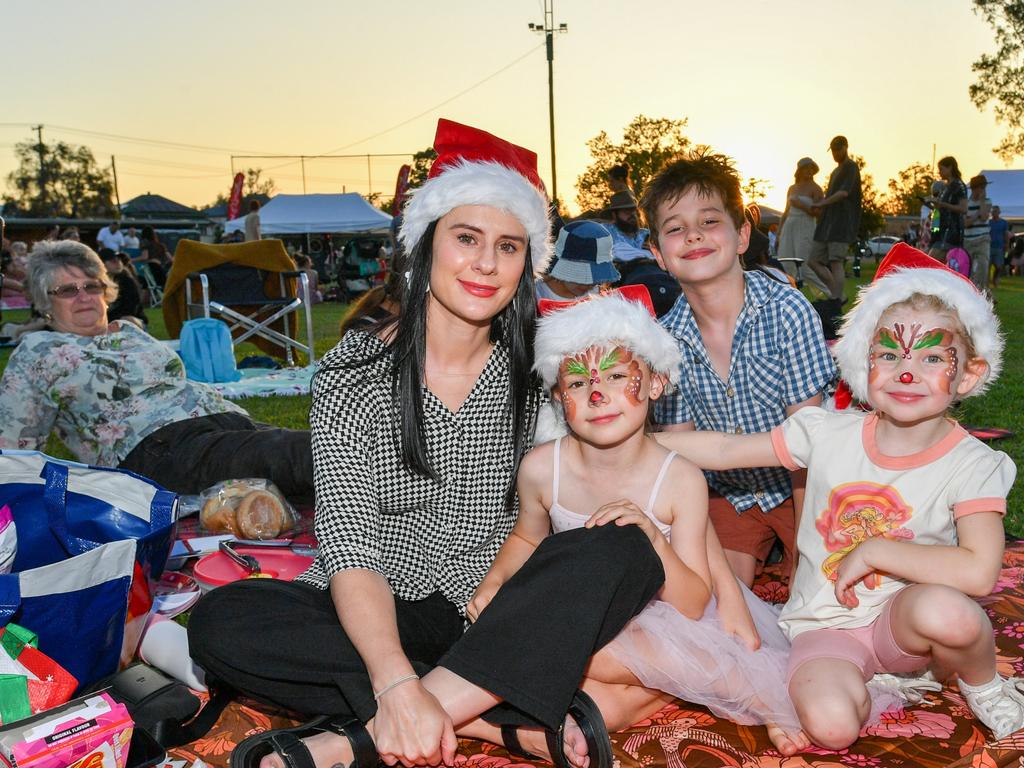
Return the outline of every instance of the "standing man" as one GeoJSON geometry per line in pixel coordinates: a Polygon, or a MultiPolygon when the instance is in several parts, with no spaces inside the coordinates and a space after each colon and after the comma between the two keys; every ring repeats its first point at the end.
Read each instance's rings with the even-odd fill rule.
{"type": "Polygon", "coordinates": [[[101,229],[97,235],[98,250],[105,248],[109,249],[117,253],[123,249],[124,241],[124,237],[123,233],[119,231],[119,222],[113,221],[107,226],[101,229]]]}
{"type": "Polygon", "coordinates": [[[809,258],[810,267],[830,290],[831,310],[838,315],[844,302],[845,260],[850,244],[856,241],[861,218],[861,184],[859,168],[849,156],[847,137],[838,134],[831,140],[829,148],[837,166],[830,175],[826,196],[812,208],[816,213],[820,213],[809,258]]]}
{"type": "Polygon", "coordinates": [[[989,219],[991,212],[991,202],[987,195],[987,179],[983,174],[970,178],[969,184],[970,194],[965,218],[964,247],[970,256],[971,270],[971,280],[980,291],[984,292],[988,288],[990,265],[990,234],[989,219]]]}
{"type": "Polygon", "coordinates": [[[260,207],[259,200],[252,200],[249,204],[249,212],[245,218],[244,226],[245,230],[245,242],[261,240],[261,228],[259,211],[260,207]]]}
{"type": "Polygon", "coordinates": [[[990,261],[994,269],[992,277],[992,288],[998,287],[998,279],[1006,268],[1006,256],[1009,240],[1008,236],[1009,226],[1008,222],[1001,218],[1001,208],[997,205],[993,205],[991,211],[991,217],[989,221],[990,245],[990,261]]]}

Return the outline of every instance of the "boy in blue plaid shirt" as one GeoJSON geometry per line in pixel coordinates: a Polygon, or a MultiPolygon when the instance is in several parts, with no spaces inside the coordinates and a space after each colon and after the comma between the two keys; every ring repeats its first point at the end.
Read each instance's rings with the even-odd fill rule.
{"type": "MultiPolygon", "coordinates": [[[[656,418],[665,430],[707,430],[737,433],[769,431],[802,407],[821,404],[824,390],[835,377],[836,368],[826,346],[818,316],[801,292],[758,271],[743,271],[740,256],[749,244],[750,226],[745,219],[739,178],[729,158],[704,151],[668,165],[649,183],[641,205],[651,232],[652,249],[659,265],[679,281],[683,294],[661,322],[678,341],[683,357],[680,387],[656,403],[656,418]]],[[[783,547],[785,573],[791,568],[796,517],[803,499],[803,475],[779,467],[706,472],[711,492],[709,515],[736,575],[749,586],[778,537],[783,547]]]]}

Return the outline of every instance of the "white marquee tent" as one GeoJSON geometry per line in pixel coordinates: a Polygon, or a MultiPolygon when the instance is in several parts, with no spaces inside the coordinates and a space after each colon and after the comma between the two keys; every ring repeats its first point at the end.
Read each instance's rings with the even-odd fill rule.
{"type": "Polygon", "coordinates": [[[988,179],[987,195],[994,204],[1000,206],[1002,218],[1009,220],[1024,220],[1024,170],[985,170],[981,172],[988,179]]]}
{"type": "MultiPolygon", "coordinates": [[[[392,217],[373,207],[358,193],[335,194],[277,195],[259,210],[261,235],[345,233],[349,234],[376,233],[383,234],[388,232],[392,217]]],[[[225,223],[225,233],[244,231],[245,216],[225,223]]]]}

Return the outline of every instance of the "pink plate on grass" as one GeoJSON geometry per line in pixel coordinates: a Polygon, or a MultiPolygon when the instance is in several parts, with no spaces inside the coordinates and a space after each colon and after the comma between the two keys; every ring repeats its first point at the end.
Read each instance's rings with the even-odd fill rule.
{"type": "MultiPolygon", "coordinates": [[[[252,547],[236,547],[239,553],[254,556],[260,564],[261,572],[267,576],[286,581],[291,581],[306,570],[312,563],[314,558],[289,551],[278,551],[252,547]]],[[[192,574],[205,591],[247,577],[248,572],[222,552],[216,552],[202,557],[196,564],[192,574]]]]}

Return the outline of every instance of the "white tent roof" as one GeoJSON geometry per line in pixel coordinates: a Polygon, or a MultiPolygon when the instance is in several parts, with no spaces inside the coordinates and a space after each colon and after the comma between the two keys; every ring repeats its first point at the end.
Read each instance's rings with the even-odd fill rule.
{"type": "MultiPolygon", "coordinates": [[[[368,232],[383,233],[388,231],[392,217],[373,207],[358,193],[337,194],[277,195],[259,210],[261,230],[262,235],[336,233],[352,234],[368,232]]],[[[244,231],[244,216],[225,223],[225,233],[244,231]]]]}
{"type": "Polygon", "coordinates": [[[1000,206],[1002,219],[1024,219],[1024,169],[1019,170],[985,170],[981,172],[988,181],[987,195],[992,201],[994,205],[1000,206]]]}

